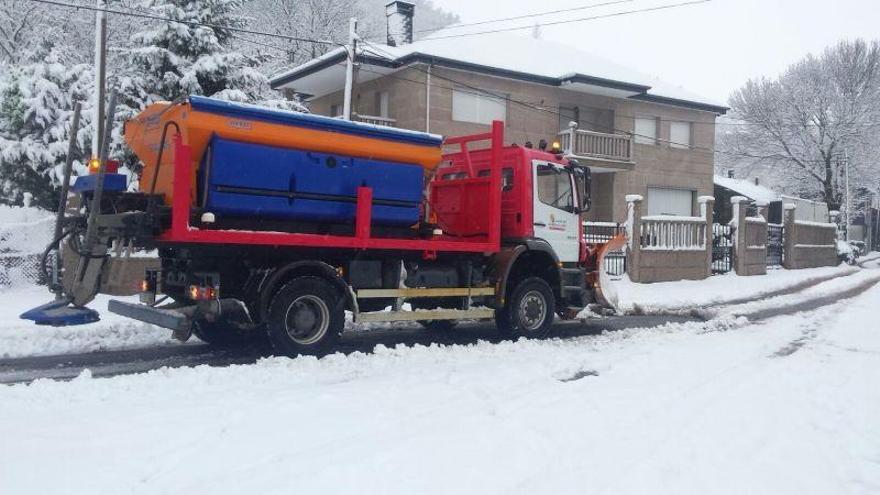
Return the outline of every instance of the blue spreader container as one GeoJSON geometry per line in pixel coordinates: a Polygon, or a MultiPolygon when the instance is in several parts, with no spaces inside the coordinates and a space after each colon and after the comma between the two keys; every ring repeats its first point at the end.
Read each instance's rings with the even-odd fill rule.
{"type": "Polygon", "coordinates": [[[358,186],[367,186],[373,188],[372,225],[410,226],[419,220],[419,206],[423,190],[424,170],[420,165],[389,162],[246,143],[214,137],[199,169],[200,198],[204,198],[204,209],[220,216],[246,217],[313,222],[352,223],[355,217],[358,186]]]}

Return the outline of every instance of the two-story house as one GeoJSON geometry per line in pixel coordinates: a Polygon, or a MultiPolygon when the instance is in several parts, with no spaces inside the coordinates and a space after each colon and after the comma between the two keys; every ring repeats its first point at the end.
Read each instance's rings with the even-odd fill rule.
{"type": "MultiPolygon", "coordinates": [[[[506,142],[521,144],[559,140],[563,148],[593,169],[593,207],[587,218],[596,221],[624,221],[626,194],[644,195],[648,214],[691,215],[698,213],[697,196],[713,194],[713,152],[716,117],[728,108],[568,45],[506,33],[461,36],[461,29],[441,30],[412,43],[412,5],[400,1],[388,4],[389,26],[401,26],[399,32],[390,32],[386,44],[364,42],[359,45],[353,100],[353,119],[445,135],[484,132],[491,120],[504,120],[506,142]],[[569,127],[571,121],[578,123],[575,131],[569,127]]],[[[342,112],[347,53],[342,47],[271,78],[273,88],[300,95],[313,113],[338,117],[342,112]]]]}

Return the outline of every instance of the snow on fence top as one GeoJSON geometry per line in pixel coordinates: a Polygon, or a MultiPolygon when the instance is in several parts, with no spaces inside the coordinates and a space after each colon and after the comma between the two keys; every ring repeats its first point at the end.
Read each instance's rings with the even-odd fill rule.
{"type": "Polygon", "coordinates": [[[821,228],[836,229],[837,225],[833,223],[822,222],[799,220],[793,222],[799,226],[808,226],[812,227],[821,228]]]}

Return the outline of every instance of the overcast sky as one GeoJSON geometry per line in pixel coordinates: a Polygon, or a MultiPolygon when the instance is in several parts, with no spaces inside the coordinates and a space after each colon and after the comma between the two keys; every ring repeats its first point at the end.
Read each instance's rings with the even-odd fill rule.
{"type": "MultiPolygon", "coordinates": [[[[880,40],[880,0],[712,0],[712,2],[663,11],[644,13],[540,28],[542,38],[574,45],[725,104],[730,93],[752,77],[778,75],[786,66],[811,52],[818,53],[825,47],[841,39],[860,37],[880,40]]],[[[459,14],[464,23],[607,2],[607,0],[434,0],[435,5],[459,14]]],[[[678,3],[685,0],[633,0],[612,6],[483,26],[487,29],[585,17],[614,12],[640,9],[658,5],[678,3]]],[[[527,30],[520,35],[529,36],[527,30]]]]}

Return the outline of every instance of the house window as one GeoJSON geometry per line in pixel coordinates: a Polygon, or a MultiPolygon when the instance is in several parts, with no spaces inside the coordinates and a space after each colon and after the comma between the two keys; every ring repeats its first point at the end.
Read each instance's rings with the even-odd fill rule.
{"type": "Polygon", "coordinates": [[[638,117],[635,119],[634,132],[635,136],[634,137],[635,142],[640,144],[655,145],[657,144],[657,119],[652,117],[638,117]]]}
{"type": "Polygon", "coordinates": [[[374,105],[375,116],[377,116],[385,118],[389,118],[389,93],[386,91],[376,91],[374,98],[375,98],[374,105]]]}
{"type": "Polygon", "coordinates": [[[453,88],[452,117],[454,121],[484,124],[491,124],[493,120],[499,120],[504,121],[506,116],[506,102],[503,95],[494,96],[469,89],[465,89],[453,88]]]}
{"type": "Polygon", "coordinates": [[[697,191],[686,189],[659,187],[648,187],[648,203],[647,207],[648,215],[653,216],[660,215],[683,216],[692,216],[694,199],[697,191]]]}
{"type": "Polygon", "coordinates": [[[565,131],[569,129],[569,124],[573,121],[580,125],[580,109],[575,106],[559,106],[559,127],[560,131],[565,131]]]}
{"type": "Polygon", "coordinates": [[[670,147],[680,149],[689,149],[691,146],[691,123],[687,122],[670,122],[670,147]]]}
{"type": "Polygon", "coordinates": [[[540,201],[544,204],[570,212],[573,211],[573,200],[570,173],[563,169],[550,165],[538,165],[536,175],[538,195],[540,201]]]}

